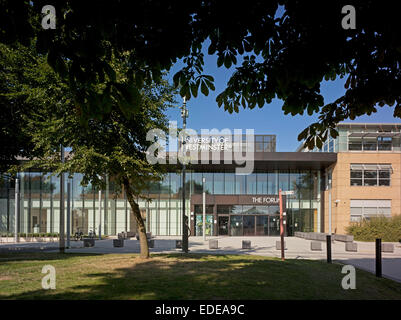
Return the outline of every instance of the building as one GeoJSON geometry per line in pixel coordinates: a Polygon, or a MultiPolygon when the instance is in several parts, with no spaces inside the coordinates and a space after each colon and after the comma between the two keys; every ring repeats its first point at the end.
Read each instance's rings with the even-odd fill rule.
{"type": "MultiPolygon", "coordinates": [[[[190,235],[202,235],[202,191],[206,191],[206,234],[211,235],[244,236],[262,235],[271,236],[279,234],[279,211],[278,190],[294,190],[294,195],[285,199],[285,209],[287,218],[286,232],[289,237],[296,231],[315,232],[328,232],[331,226],[332,232],[343,233],[349,222],[377,214],[392,215],[400,213],[400,125],[339,124],[340,135],[337,139],[328,141],[324,148],[318,152],[305,152],[301,147],[295,152],[276,152],[276,137],[272,135],[255,135],[252,147],[252,172],[248,174],[238,174],[237,169],[240,165],[225,160],[230,152],[234,159],[241,154],[233,149],[227,154],[222,151],[228,145],[215,145],[211,142],[208,161],[197,161],[187,166],[185,186],[185,205],[190,224],[190,235]]],[[[83,188],[80,184],[83,175],[75,173],[70,181],[72,187],[71,196],[71,232],[75,233],[78,229],[86,233],[93,229],[97,234],[102,220],[102,232],[107,235],[114,235],[123,231],[135,231],[135,224],[132,212],[124,194],[115,194],[113,183],[106,176],[107,188],[101,192],[101,220],[99,212],[99,192],[90,185],[83,188]]],[[[19,225],[19,233],[57,233],[59,226],[60,202],[60,178],[34,171],[19,173],[21,198],[19,225]]],[[[153,201],[138,200],[142,215],[145,219],[147,228],[152,234],[177,236],[182,234],[182,177],[178,166],[173,166],[162,182],[151,186],[146,195],[153,201]]],[[[0,233],[14,232],[14,179],[5,176],[0,191],[0,233]]]]}
{"type": "MultiPolygon", "coordinates": [[[[392,216],[401,214],[400,202],[401,191],[401,124],[349,123],[339,123],[338,128],[339,136],[335,139],[329,138],[320,151],[316,148],[311,152],[333,152],[337,154],[337,161],[327,168],[327,177],[332,179],[331,188],[324,191],[325,197],[324,209],[325,219],[324,232],[330,232],[329,213],[331,213],[331,231],[342,234],[346,232],[346,228],[350,222],[368,219],[374,216],[392,216]],[[329,204],[329,195],[330,191],[332,200],[329,204]]],[[[301,147],[297,150],[308,152],[301,147]]]]}

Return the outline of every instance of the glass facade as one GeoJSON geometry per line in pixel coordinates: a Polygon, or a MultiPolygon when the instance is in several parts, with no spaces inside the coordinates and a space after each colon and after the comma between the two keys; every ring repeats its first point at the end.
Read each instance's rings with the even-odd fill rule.
{"type": "MultiPolygon", "coordinates": [[[[320,171],[281,171],[258,172],[248,175],[237,175],[232,172],[186,172],[186,201],[187,215],[191,215],[191,221],[196,227],[202,219],[201,208],[191,209],[191,195],[202,194],[202,178],[205,178],[205,193],[212,195],[278,195],[278,189],[295,191],[294,196],[287,199],[286,207],[287,217],[287,234],[291,235],[296,231],[319,231],[320,199],[320,171]]],[[[20,181],[21,208],[19,222],[19,233],[59,233],[60,199],[60,178],[38,172],[25,172],[17,174],[20,181]]],[[[146,194],[152,201],[137,199],[147,228],[153,235],[181,235],[182,197],[181,173],[170,172],[161,183],[153,184],[146,194]]],[[[230,235],[271,235],[277,233],[276,218],[278,207],[222,205],[207,206],[207,220],[210,225],[207,229],[207,233],[216,234],[226,232],[230,235]],[[223,217],[220,224],[219,216],[223,217]]],[[[71,185],[71,232],[81,231],[85,234],[92,230],[98,234],[100,221],[98,191],[90,185],[81,187],[82,175],[77,173],[65,180],[65,208],[67,208],[67,180],[71,185]]],[[[107,188],[101,192],[102,234],[113,235],[123,231],[133,231],[135,227],[135,219],[124,194],[115,194],[112,182],[107,179],[107,188]]],[[[14,180],[6,176],[2,176],[0,194],[0,233],[14,233],[14,180]]],[[[203,229],[195,227],[195,234],[200,235],[203,229]]]]}
{"type": "Polygon", "coordinates": [[[398,124],[358,124],[340,123],[337,128],[338,132],[338,136],[334,139],[330,136],[324,142],[321,150],[316,147],[312,150],[304,149],[299,149],[299,151],[310,152],[382,152],[401,151],[401,132],[398,124]]]}

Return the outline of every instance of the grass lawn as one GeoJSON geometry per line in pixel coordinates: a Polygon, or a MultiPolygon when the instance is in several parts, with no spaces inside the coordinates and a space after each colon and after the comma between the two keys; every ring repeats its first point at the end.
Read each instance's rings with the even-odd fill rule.
{"type": "Polygon", "coordinates": [[[98,255],[92,254],[20,253],[0,254],[0,299],[362,299],[401,299],[401,284],[387,279],[378,279],[372,274],[356,269],[356,290],[344,290],[341,286],[341,280],[345,275],[341,273],[342,265],[308,260],[288,260],[284,262],[274,258],[244,255],[173,254],[153,255],[151,259],[143,260],[132,254],[116,254],[98,255]],[[53,265],[56,269],[56,290],[41,289],[42,267],[47,264],[53,265]]]}

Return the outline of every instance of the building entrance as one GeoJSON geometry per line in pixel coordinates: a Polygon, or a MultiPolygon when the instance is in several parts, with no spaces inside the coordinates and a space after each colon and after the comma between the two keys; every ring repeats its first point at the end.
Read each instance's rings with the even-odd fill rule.
{"type": "Polygon", "coordinates": [[[234,236],[277,236],[280,234],[280,230],[279,215],[232,215],[228,216],[218,216],[218,235],[221,236],[225,235],[234,236]]]}
{"type": "Polygon", "coordinates": [[[223,236],[228,236],[229,232],[229,227],[228,229],[229,223],[229,216],[219,216],[218,219],[218,235],[223,236]]]}

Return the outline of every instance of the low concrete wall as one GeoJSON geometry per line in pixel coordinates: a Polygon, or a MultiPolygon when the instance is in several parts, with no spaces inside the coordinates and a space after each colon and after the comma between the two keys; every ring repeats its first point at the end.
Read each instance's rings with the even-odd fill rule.
{"type": "Polygon", "coordinates": [[[333,238],[335,241],[348,242],[353,242],[354,240],[354,236],[352,235],[347,235],[335,234],[334,233],[333,238]]]}
{"type": "MultiPolygon", "coordinates": [[[[19,237],[19,242],[23,243],[32,242],[58,242],[60,238],[56,237],[19,237]]],[[[0,243],[13,243],[14,241],[14,237],[0,237],[0,243]]],[[[72,239],[74,237],[71,237],[71,241],[72,239]]]]}
{"type": "Polygon", "coordinates": [[[295,232],[294,235],[296,237],[302,238],[308,240],[325,241],[326,241],[326,238],[327,234],[323,233],[302,232],[301,232],[295,232]]]}
{"type": "MultiPolygon", "coordinates": [[[[305,232],[295,232],[293,236],[301,238],[308,240],[322,241],[326,241],[327,240],[326,236],[329,234],[325,233],[305,232]]],[[[344,242],[353,242],[355,238],[351,235],[333,234],[332,236],[332,240],[344,242]]]]}

